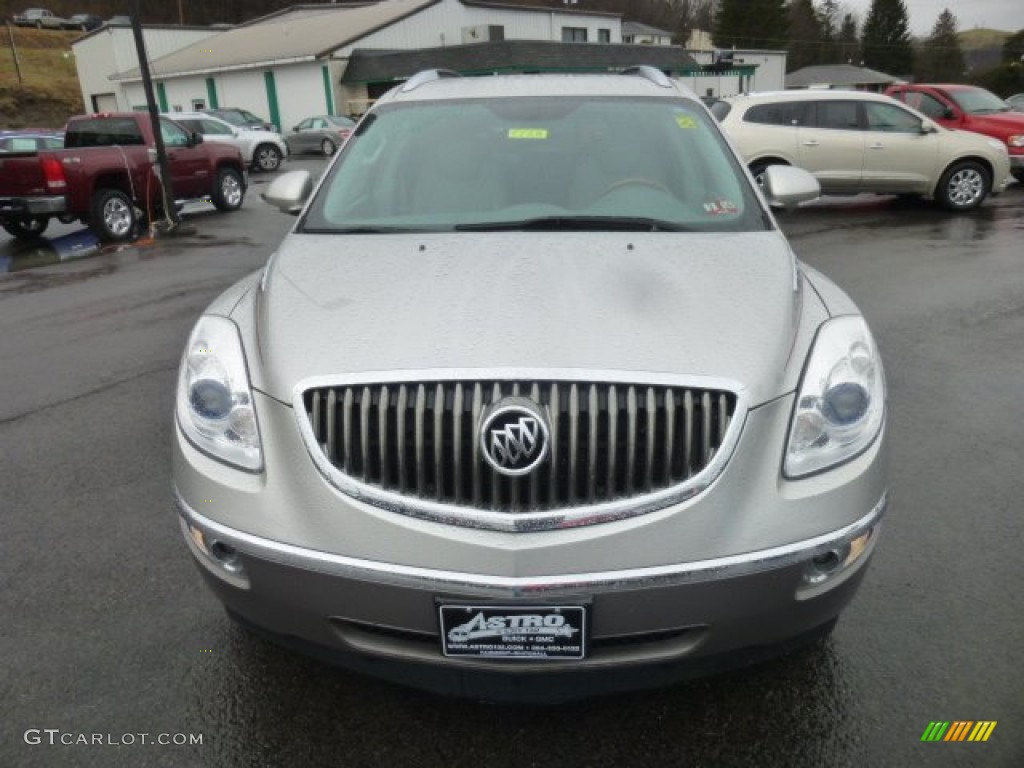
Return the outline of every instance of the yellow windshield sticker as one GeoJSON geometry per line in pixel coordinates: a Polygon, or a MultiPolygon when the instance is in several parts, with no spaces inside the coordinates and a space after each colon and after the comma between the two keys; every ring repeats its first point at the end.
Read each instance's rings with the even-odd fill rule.
{"type": "Polygon", "coordinates": [[[697,129],[697,121],[692,116],[686,115],[676,115],[675,120],[678,126],[682,129],[697,129]]]}
{"type": "Polygon", "coordinates": [[[508,134],[509,139],[548,139],[548,130],[535,128],[521,128],[519,129],[509,129],[508,134]]]}

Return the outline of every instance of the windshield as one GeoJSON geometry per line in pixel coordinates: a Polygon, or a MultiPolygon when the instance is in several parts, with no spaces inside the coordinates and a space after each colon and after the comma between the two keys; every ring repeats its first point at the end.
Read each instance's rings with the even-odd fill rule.
{"type": "Polygon", "coordinates": [[[246,120],[242,115],[231,111],[227,111],[225,112],[217,112],[216,116],[235,126],[242,127],[246,127],[246,120]]]}
{"type": "Polygon", "coordinates": [[[948,94],[958,105],[964,111],[971,114],[986,114],[1009,111],[1010,107],[1001,99],[987,90],[976,88],[952,91],[948,94]]]}
{"type": "Polygon", "coordinates": [[[738,163],[725,145],[716,126],[699,104],[667,99],[590,98],[523,97],[393,105],[380,108],[362,123],[323,183],[299,228],[308,232],[371,232],[534,229],[734,231],[762,230],[771,226],[738,163]]]}

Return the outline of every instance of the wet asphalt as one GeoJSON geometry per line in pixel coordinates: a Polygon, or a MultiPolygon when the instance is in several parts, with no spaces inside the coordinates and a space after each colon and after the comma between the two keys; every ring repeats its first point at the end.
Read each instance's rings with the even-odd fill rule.
{"type": "MultiPolygon", "coordinates": [[[[868,196],[827,202],[785,214],[779,219],[799,256],[844,286],[868,317],[886,360],[891,412],[892,504],[874,560],[859,594],[825,645],[761,665],[664,689],[544,707],[446,699],[338,670],[258,639],[228,621],[188,558],[169,497],[171,414],[177,361],[189,329],[209,301],[240,277],[260,267],[293,219],[270,210],[255,195],[266,180],[258,176],[241,212],[223,217],[199,206],[188,215],[196,234],[87,256],[73,225],[52,228],[59,248],[26,249],[0,237],[0,311],[0,768],[28,766],[475,766],[755,766],[1024,766],[1024,535],[1024,187],[1017,185],[973,214],[953,216],[925,204],[868,196]],[[934,721],[997,721],[987,743],[921,743],[924,730],[934,721]]],[[[289,167],[323,168],[314,158],[288,161],[289,167]]]]}

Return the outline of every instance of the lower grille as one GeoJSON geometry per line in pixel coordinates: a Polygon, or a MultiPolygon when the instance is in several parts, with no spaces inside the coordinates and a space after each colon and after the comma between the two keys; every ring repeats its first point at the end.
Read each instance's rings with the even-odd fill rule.
{"type": "Polygon", "coordinates": [[[737,396],[730,391],[677,386],[544,380],[447,380],[404,383],[381,383],[311,388],[301,397],[313,438],[330,464],[346,476],[368,486],[412,499],[513,514],[563,509],[634,498],[684,483],[707,467],[723,443],[737,407],[737,396]],[[490,405],[508,396],[528,397],[545,411],[550,427],[550,452],[547,459],[525,477],[508,477],[493,470],[480,454],[480,425],[490,405]]]}

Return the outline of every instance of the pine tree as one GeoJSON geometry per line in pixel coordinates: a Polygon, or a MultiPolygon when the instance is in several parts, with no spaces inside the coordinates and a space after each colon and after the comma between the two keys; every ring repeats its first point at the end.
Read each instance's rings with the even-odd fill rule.
{"type": "Polygon", "coordinates": [[[862,56],[865,66],[893,75],[907,75],[913,71],[913,52],[909,30],[908,14],[903,0],[873,0],[864,26],[862,42],[862,56]]]}
{"type": "Polygon", "coordinates": [[[825,36],[821,21],[811,0],[792,0],[789,5],[789,18],[790,40],[787,58],[787,68],[792,72],[807,66],[825,63],[824,48],[825,36]]]}
{"type": "Polygon", "coordinates": [[[721,48],[735,47],[740,48],[766,48],[777,49],[786,47],[789,36],[787,12],[785,0],[721,0],[718,13],[715,18],[713,37],[715,45],[721,48]]]}
{"type": "Polygon", "coordinates": [[[846,13],[843,18],[838,32],[838,62],[857,65],[860,61],[860,46],[858,36],[858,26],[856,18],[850,13],[846,13]]]}
{"type": "Polygon", "coordinates": [[[930,35],[925,42],[916,73],[917,79],[924,82],[957,82],[963,79],[965,72],[965,61],[957,33],[957,20],[947,7],[938,17],[930,35]]]}

